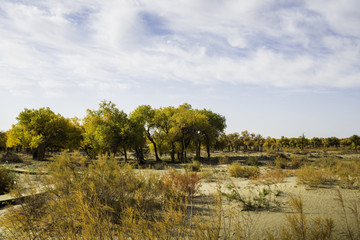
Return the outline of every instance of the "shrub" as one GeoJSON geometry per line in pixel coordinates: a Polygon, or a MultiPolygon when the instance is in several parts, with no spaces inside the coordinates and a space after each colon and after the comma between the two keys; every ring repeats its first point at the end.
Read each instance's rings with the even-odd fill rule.
{"type": "Polygon", "coordinates": [[[332,174],[330,170],[326,169],[320,169],[310,166],[303,166],[302,168],[297,170],[297,179],[299,183],[308,185],[308,186],[312,187],[316,187],[323,184],[332,184],[334,183],[336,179],[334,175],[332,174]]]}
{"type": "Polygon", "coordinates": [[[188,170],[196,172],[200,171],[201,165],[201,163],[199,161],[195,160],[190,164],[188,166],[188,170]]]}
{"type": "Polygon", "coordinates": [[[280,203],[276,200],[277,194],[269,187],[254,188],[250,186],[247,193],[243,194],[240,192],[240,188],[231,183],[227,187],[230,193],[222,193],[229,201],[235,201],[239,203],[242,207],[244,211],[267,210],[275,207],[279,207],[280,203]]]}
{"type": "Polygon", "coordinates": [[[265,172],[265,173],[260,175],[256,178],[254,180],[255,183],[258,183],[266,185],[280,183],[284,181],[285,177],[287,177],[287,173],[280,169],[270,169],[265,172]]]}
{"type": "Polygon", "coordinates": [[[277,156],[275,160],[275,167],[279,169],[284,169],[286,168],[288,164],[287,162],[287,158],[286,158],[282,156],[277,156]]]}
{"type": "Polygon", "coordinates": [[[12,189],[15,183],[15,176],[14,174],[10,172],[10,170],[3,167],[0,167],[0,195],[7,193],[12,189]]]}
{"type": "Polygon", "coordinates": [[[258,167],[252,166],[243,166],[238,162],[234,162],[229,166],[228,171],[230,176],[233,177],[253,178],[257,177],[260,173],[260,171],[258,167]]]}
{"type": "Polygon", "coordinates": [[[257,157],[253,156],[250,156],[246,161],[246,165],[251,166],[259,166],[262,164],[258,161],[257,157]]]}
{"type": "Polygon", "coordinates": [[[49,171],[50,175],[46,180],[46,184],[49,188],[46,194],[32,196],[25,201],[20,208],[13,208],[4,220],[1,220],[0,224],[8,229],[8,239],[50,239],[56,237],[60,237],[64,239],[113,239],[115,235],[120,239],[130,238],[126,234],[127,226],[143,226],[139,230],[138,236],[153,236],[156,231],[148,227],[157,221],[161,222],[165,217],[171,215],[170,219],[176,220],[175,214],[180,214],[183,220],[185,212],[181,207],[181,198],[167,199],[166,191],[176,191],[177,189],[169,189],[174,186],[166,186],[160,175],[152,174],[145,175],[135,172],[129,164],[119,165],[115,159],[106,157],[101,157],[86,167],[83,157],[76,155],[63,154],[52,162],[49,171]]]}
{"type": "Polygon", "coordinates": [[[355,188],[359,188],[360,186],[360,162],[358,161],[348,161],[350,162],[337,161],[337,163],[332,169],[334,173],[335,174],[339,176],[340,180],[340,186],[343,188],[351,188],[349,189],[355,188]]]}
{"type": "Polygon", "coordinates": [[[304,156],[299,157],[297,156],[292,155],[290,158],[291,160],[288,165],[289,165],[289,167],[293,169],[297,169],[301,167],[308,162],[308,159],[304,156]]]}
{"type": "Polygon", "coordinates": [[[176,199],[179,197],[185,197],[189,200],[197,193],[200,186],[200,182],[199,184],[200,179],[196,172],[191,172],[185,171],[185,173],[181,173],[175,170],[174,170],[169,173],[165,175],[164,176],[163,180],[164,184],[164,190],[167,197],[176,199]]]}
{"type": "Polygon", "coordinates": [[[227,164],[229,164],[229,157],[225,156],[223,158],[222,156],[219,160],[218,164],[222,165],[227,164]]]}

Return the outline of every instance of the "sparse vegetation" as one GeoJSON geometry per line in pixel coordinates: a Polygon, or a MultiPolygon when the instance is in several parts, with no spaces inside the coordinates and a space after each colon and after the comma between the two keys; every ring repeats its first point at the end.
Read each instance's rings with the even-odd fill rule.
{"type": "Polygon", "coordinates": [[[15,181],[16,178],[14,174],[10,172],[7,168],[0,166],[0,195],[3,194],[10,192],[10,190],[14,187],[15,181]]]}
{"type": "Polygon", "coordinates": [[[246,165],[251,166],[259,166],[262,164],[258,161],[257,157],[253,156],[250,156],[246,161],[246,165]]]}
{"type": "Polygon", "coordinates": [[[255,183],[267,185],[271,184],[275,184],[279,183],[284,182],[285,178],[287,175],[288,174],[284,171],[280,169],[269,169],[264,173],[259,175],[252,181],[255,183]]]}
{"type": "MultiPolygon", "coordinates": [[[[330,218],[322,218],[320,217],[313,219],[310,225],[304,212],[304,205],[303,201],[301,197],[290,196],[289,204],[294,213],[285,216],[288,223],[288,228],[283,227],[281,231],[281,239],[286,240],[290,239],[299,240],[305,240],[309,239],[316,240],[326,240],[331,239],[335,227],[334,220],[330,218]]],[[[275,239],[275,238],[272,232],[268,231],[267,238],[270,239],[275,239]]]]}
{"type": "Polygon", "coordinates": [[[245,189],[240,189],[238,186],[237,188],[233,182],[227,186],[229,193],[223,193],[227,200],[231,201],[235,201],[240,204],[243,210],[246,211],[264,210],[268,210],[275,207],[279,207],[280,203],[276,199],[277,195],[269,186],[263,187],[254,187],[250,186],[245,189]]]}
{"type": "Polygon", "coordinates": [[[242,164],[238,162],[234,162],[229,166],[228,170],[231,177],[236,177],[236,178],[240,177],[247,178],[253,178],[257,177],[260,173],[260,171],[258,167],[252,166],[246,166],[240,165],[242,164]]]}
{"type": "Polygon", "coordinates": [[[336,175],[335,177],[329,169],[327,169],[321,168],[321,169],[313,167],[314,166],[305,166],[298,170],[297,169],[297,174],[298,182],[302,184],[305,184],[311,187],[317,187],[320,185],[329,185],[333,184],[336,180],[336,175]]]}

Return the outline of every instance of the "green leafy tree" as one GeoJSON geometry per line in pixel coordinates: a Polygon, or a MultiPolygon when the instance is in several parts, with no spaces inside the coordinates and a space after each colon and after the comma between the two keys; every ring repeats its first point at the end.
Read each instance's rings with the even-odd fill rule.
{"type": "Polygon", "coordinates": [[[310,141],[310,145],[311,144],[313,148],[321,148],[323,146],[322,139],[317,137],[313,137],[310,141]]]}
{"type": "Polygon", "coordinates": [[[200,135],[205,128],[209,126],[208,118],[203,114],[198,111],[193,110],[189,104],[185,103],[185,104],[179,106],[176,111],[172,117],[172,127],[171,131],[177,140],[179,144],[180,149],[179,154],[179,158],[181,162],[187,159],[186,155],[186,151],[189,146],[190,148],[191,142],[195,145],[199,143],[200,135]]]}
{"type": "Polygon", "coordinates": [[[119,150],[121,146],[124,146],[125,142],[126,132],[127,116],[124,112],[119,110],[111,101],[108,102],[104,100],[99,105],[99,110],[92,110],[88,109],[87,114],[83,120],[85,148],[89,155],[93,157],[97,156],[99,154],[116,154],[119,150]]]}
{"type": "MultiPolygon", "coordinates": [[[[208,159],[210,159],[210,151],[212,147],[216,144],[216,141],[219,137],[224,131],[226,127],[226,121],[225,117],[219,114],[218,114],[206,109],[200,111],[200,114],[202,114],[206,116],[208,120],[208,123],[201,123],[204,125],[198,125],[199,129],[198,129],[201,133],[203,137],[206,146],[207,154],[208,159]]],[[[199,156],[200,158],[200,151],[198,151],[199,156]]]]}
{"type": "Polygon", "coordinates": [[[241,138],[240,140],[240,134],[238,132],[234,132],[227,135],[228,143],[228,150],[231,151],[239,151],[241,147],[241,146],[245,146],[241,138]]]}
{"type": "Polygon", "coordinates": [[[360,137],[358,135],[354,135],[349,138],[349,139],[352,144],[352,145],[356,152],[357,152],[357,149],[360,144],[360,137]]]}
{"type": "Polygon", "coordinates": [[[290,140],[286,137],[282,136],[279,140],[278,142],[279,144],[282,148],[286,148],[290,146],[290,140]]]}
{"type": "Polygon", "coordinates": [[[167,151],[170,152],[171,157],[171,161],[174,162],[175,160],[176,142],[178,138],[176,130],[174,128],[174,124],[173,117],[176,111],[176,108],[172,106],[168,106],[170,107],[160,108],[155,110],[155,114],[154,118],[158,130],[159,142],[161,142],[160,146],[161,150],[159,151],[163,153],[167,151]]]}
{"type": "Polygon", "coordinates": [[[309,140],[306,138],[304,134],[303,135],[297,138],[296,141],[296,146],[300,148],[302,150],[309,144],[309,140]]]}
{"type": "Polygon", "coordinates": [[[7,133],[8,138],[7,141],[7,147],[16,147],[31,148],[34,159],[43,160],[45,156],[45,151],[50,148],[61,149],[69,148],[69,145],[80,139],[80,132],[76,130],[74,126],[70,120],[65,118],[59,114],[56,114],[48,108],[41,108],[39,109],[26,109],[17,116],[18,123],[11,128],[7,133]]]}
{"type": "Polygon", "coordinates": [[[131,117],[134,121],[143,126],[144,131],[147,138],[152,144],[153,145],[156,161],[161,161],[160,156],[159,158],[158,150],[156,142],[156,139],[158,135],[157,125],[155,119],[155,114],[156,110],[152,109],[150,105],[142,105],[138,107],[131,113],[131,117]]]}

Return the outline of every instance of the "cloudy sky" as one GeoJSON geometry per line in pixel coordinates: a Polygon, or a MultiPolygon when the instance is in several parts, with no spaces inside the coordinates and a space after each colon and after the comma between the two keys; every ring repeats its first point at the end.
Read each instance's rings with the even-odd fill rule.
{"type": "Polygon", "coordinates": [[[66,117],[83,117],[87,108],[96,109],[102,99],[110,100],[127,113],[144,104],[149,104],[155,108],[188,102],[195,108],[207,108],[225,116],[227,120],[227,132],[247,130],[267,136],[316,136],[325,137],[332,136],[345,137],[360,133],[360,0],[254,0],[250,1],[234,0],[73,0],[0,0],[0,130],[8,130],[16,121],[16,116],[25,108],[37,108],[47,106],[66,117]]]}

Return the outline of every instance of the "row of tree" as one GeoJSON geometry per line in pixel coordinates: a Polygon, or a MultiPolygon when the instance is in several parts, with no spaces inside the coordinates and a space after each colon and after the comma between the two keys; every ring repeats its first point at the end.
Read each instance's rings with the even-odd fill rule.
{"type": "Polygon", "coordinates": [[[258,134],[246,132],[225,134],[226,122],[225,117],[206,109],[199,110],[186,103],[177,107],[169,106],[155,109],[148,105],[141,105],[128,115],[118,108],[112,102],[102,101],[96,111],[88,109],[86,115],[83,119],[73,118],[67,118],[55,113],[48,108],[32,109],[26,109],[18,115],[16,124],[5,133],[0,131],[0,150],[13,149],[20,151],[25,150],[33,155],[33,159],[44,160],[46,150],[78,149],[83,150],[91,157],[95,158],[98,154],[122,154],[127,161],[128,153],[132,152],[140,163],[144,162],[146,153],[150,151],[154,152],[156,161],[160,161],[163,154],[169,154],[172,161],[178,160],[184,162],[187,158],[186,153],[190,151],[196,153],[196,158],[201,158],[201,149],[205,149],[210,160],[211,150],[248,151],[279,150],[285,148],[297,148],[301,149],[308,148],[337,147],[343,146],[352,147],[356,150],[360,144],[360,137],[356,135],[346,138],[340,139],[336,137],[322,138],[315,137],[310,140],[303,135],[297,138],[282,137],[278,139],[269,137],[265,138],[258,134]]]}
{"type": "Polygon", "coordinates": [[[278,139],[269,137],[265,138],[258,134],[250,133],[246,130],[239,134],[238,132],[232,133],[225,135],[225,134],[220,137],[217,144],[219,149],[225,149],[225,148],[229,151],[263,151],[264,148],[268,150],[278,150],[286,148],[297,148],[301,149],[308,148],[312,148],[316,149],[334,147],[332,148],[345,147],[350,147],[356,150],[360,144],[360,138],[358,135],[354,135],[348,138],[344,138],[340,139],[336,137],[332,137],[324,138],[314,137],[310,139],[307,138],[303,135],[296,138],[294,137],[292,138],[282,137],[278,139]]]}
{"type": "Polygon", "coordinates": [[[6,139],[6,147],[19,150],[24,149],[33,154],[33,159],[43,160],[47,149],[82,149],[92,157],[96,157],[99,154],[116,154],[120,152],[126,160],[129,151],[134,152],[137,159],[142,162],[147,151],[151,149],[155,154],[156,161],[160,161],[162,154],[169,153],[173,162],[176,155],[180,161],[186,160],[186,151],[196,151],[196,157],[200,158],[201,147],[206,148],[208,158],[219,137],[226,127],[225,117],[206,109],[200,110],[194,109],[188,104],[183,104],[176,108],[171,106],[155,109],[148,105],[141,105],[128,115],[119,109],[112,102],[102,101],[96,111],[88,109],[85,118],[80,120],[76,118],[69,119],[53,112],[49,108],[31,109],[26,109],[17,116],[18,122],[9,130],[4,135],[6,139]]]}

